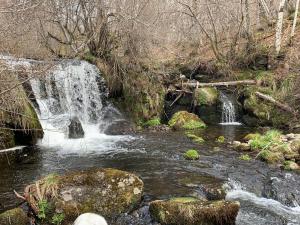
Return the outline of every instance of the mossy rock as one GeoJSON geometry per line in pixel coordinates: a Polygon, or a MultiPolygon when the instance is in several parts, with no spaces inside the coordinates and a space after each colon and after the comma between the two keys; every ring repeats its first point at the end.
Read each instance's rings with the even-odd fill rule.
{"type": "Polygon", "coordinates": [[[279,164],[284,162],[284,157],[283,153],[279,152],[273,152],[269,150],[264,150],[260,152],[258,156],[259,156],[259,158],[265,161],[270,164],[279,164]]]}
{"type": "Polygon", "coordinates": [[[217,89],[215,88],[209,87],[205,87],[207,88],[202,88],[196,89],[194,95],[196,103],[196,105],[211,105],[209,106],[216,104],[218,99],[219,93],[217,89]]]}
{"type": "Polygon", "coordinates": [[[2,149],[11,148],[15,146],[14,135],[13,131],[8,129],[1,129],[0,127],[0,150],[2,149]]]}
{"type": "MultiPolygon", "coordinates": [[[[48,176],[40,181],[42,189],[46,185],[52,184],[55,189],[55,195],[52,190],[52,196],[48,196],[48,204],[54,206],[54,210],[49,212],[46,217],[48,219],[54,217],[54,211],[57,212],[63,213],[65,217],[63,224],[67,224],[74,221],[78,215],[89,212],[93,212],[103,216],[109,220],[114,217],[122,213],[126,213],[131,211],[140,203],[143,190],[143,182],[135,175],[127,172],[114,169],[93,169],[91,170],[71,173],[63,176],[54,175],[48,176]]],[[[34,191],[31,195],[38,195],[34,191]]],[[[33,187],[31,190],[35,190],[33,187]]]]}
{"type": "Polygon", "coordinates": [[[191,149],[192,150],[188,150],[184,155],[184,158],[188,160],[198,160],[200,157],[199,153],[195,150],[191,149]]]}
{"type": "Polygon", "coordinates": [[[216,142],[220,143],[224,143],[225,141],[225,137],[223,136],[219,136],[216,140],[216,142]]]}
{"type": "Polygon", "coordinates": [[[250,95],[244,102],[244,108],[249,112],[258,118],[261,125],[271,125],[276,127],[280,127],[285,126],[290,124],[291,118],[289,114],[288,113],[284,113],[279,109],[270,104],[264,102],[257,98],[254,94],[250,94],[250,95]]]}
{"type": "Polygon", "coordinates": [[[184,133],[186,134],[186,136],[194,142],[198,144],[203,144],[205,141],[202,137],[192,133],[188,132],[184,133]]]}
{"type": "Polygon", "coordinates": [[[186,111],[181,111],[174,114],[169,122],[169,126],[176,130],[189,130],[202,129],[206,128],[206,124],[196,115],[192,113],[190,113],[186,111]]]}
{"type": "Polygon", "coordinates": [[[0,215],[0,225],[26,225],[30,224],[29,221],[29,219],[24,211],[20,208],[14,208],[16,209],[9,210],[1,214],[0,215]]]}
{"type": "Polygon", "coordinates": [[[191,225],[234,225],[240,206],[238,202],[214,201],[190,200],[192,201],[175,201],[169,200],[163,201],[159,200],[150,203],[150,212],[154,220],[162,224],[191,225]]]}

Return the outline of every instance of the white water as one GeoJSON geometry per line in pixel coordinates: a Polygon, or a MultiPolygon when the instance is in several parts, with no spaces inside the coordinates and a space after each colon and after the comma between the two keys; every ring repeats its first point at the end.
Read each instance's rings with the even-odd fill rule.
{"type": "MultiPolygon", "coordinates": [[[[44,131],[44,138],[37,143],[42,147],[55,148],[60,155],[69,154],[97,154],[118,152],[127,150],[118,146],[119,141],[123,142],[132,138],[128,136],[110,136],[104,134],[105,129],[113,122],[123,119],[121,113],[111,105],[106,102],[106,98],[108,93],[102,77],[97,67],[84,61],[74,60],[67,60],[56,63],[49,73],[38,79],[31,79],[30,81],[38,106],[37,112],[44,131]],[[68,139],[68,127],[70,120],[75,117],[79,119],[85,133],[84,138],[78,139],[68,139]]],[[[23,66],[29,73],[34,64],[43,63],[35,60],[19,59],[8,56],[0,56],[0,60],[5,61],[10,67],[23,66]]]]}
{"type": "Polygon", "coordinates": [[[237,217],[236,222],[237,225],[275,225],[279,224],[294,225],[300,225],[300,208],[298,204],[294,207],[290,207],[286,206],[275,200],[261,197],[247,191],[243,190],[242,191],[243,187],[235,182],[230,181],[229,187],[230,185],[233,189],[228,192],[226,196],[226,200],[233,201],[239,201],[241,205],[241,208],[237,217]]]}
{"type": "Polygon", "coordinates": [[[228,97],[228,96],[221,92],[220,93],[220,100],[222,103],[222,119],[220,124],[223,125],[241,125],[241,123],[237,122],[236,116],[236,112],[235,107],[233,103],[228,97]]]}

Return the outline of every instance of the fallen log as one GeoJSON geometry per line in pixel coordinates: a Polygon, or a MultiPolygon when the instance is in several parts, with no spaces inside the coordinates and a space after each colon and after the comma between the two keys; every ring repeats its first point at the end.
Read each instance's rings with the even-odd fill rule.
{"type": "Polygon", "coordinates": [[[268,95],[264,94],[260,92],[255,92],[255,95],[260,98],[273,104],[279,108],[285,111],[292,113],[294,115],[296,115],[298,112],[288,105],[280,102],[275,99],[272,97],[268,95]]]}
{"type": "Polygon", "coordinates": [[[255,80],[241,80],[239,81],[231,81],[223,82],[205,83],[195,82],[187,83],[183,83],[183,86],[186,86],[194,88],[201,87],[209,87],[226,86],[230,86],[247,85],[256,85],[257,83],[257,81],[255,80]]]}

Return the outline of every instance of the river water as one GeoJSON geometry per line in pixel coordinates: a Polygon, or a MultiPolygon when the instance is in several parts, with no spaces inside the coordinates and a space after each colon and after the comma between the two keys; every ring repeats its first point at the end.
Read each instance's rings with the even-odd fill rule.
{"type": "Polygon", "coordinates": [[[200,145],[196,145],[179,132],[152,133],[152,132],[141,133],[133,136],[101,137],[97,140],[100,149],[96,150],[96,140],[85,140],[82,146],[86,145],[80,153],[78,149],[78,142],[74,141],[74,152],[71,151],[71,142],[65,147],[48,147],[42,142],[37,146],[20,155],[17,162],[1,163],[0,168],[1,172],[0,177],[0,201],[3,208],[12,207],[17,203],[12,190],[22,191],[26,185],[43,176],[55,172],[60,173],[94,167],[110,167],[132,172],[141,177],[145,184],[145,194],[149,200],[169,198],[175,196],[204,196],[203,187],[219,186],[223,184],[227,184],[229,191],[227,199],[241,201],[241,209],[237,219],[237,225],[252,224],[270,224],[274,225],[293,224],[300,224],[300,209],[297,205],[297,194],[299,200],[300,175],[280,170],[276,168],[271,168],[263,162],[252,160],[248,162],[240,160],[239,155],[225,144],[217,144],[214,139],[223,134],[227,140],[240,138],[250,130],[242,126],[218,126],[210,128],[202,134],[207,143],[200,145]],[[182,155],[189,148],[197,149],[201,156],[199,161],[185,161],[182,155]],[[271,194],[267,191],[270,187],[275,193],[271,194]],[[282,191],[279,187],[284,184],[286,188],[282,191]],[[88,151],[88,146],[93,146],[92,151],[88,151]],[[111,142],[104,147],[103,142],[111,142]],[[271,182],[277,178],[278,183],[271,182]],[[289,197],[295,195],[293,199],[289,197]]]}
{"type": "MultiPolygon", "coordinates": [[[[229,125],[223,126],[216,121],[216,125],[211,125],[204,131],[199,131],[201,136],[207,141],[200,146],[189,140],[183,133],[170,131],[164,132],[142,132],[135,134],[115,136],[104,135],[104,131],[112,124],[124,120],[122,114],[110,104],[107,98],[107,91],[100,73],[96,67],[83,61],[69,60],[58,64],[53,71],[46,76],[31,80],[31,87],[36,99],[35,106],[45,133],[44,138],[35,146],[27,148],[12,160],[2,159],[0,166],[0,211],[14,207],[17,203],[13,190],[22,192],[25,186],[38,179],[50,173],[57,173],[62,174],[69,171],[80,170],[93,167],[110,167],[132,172],[141,177],[145,184],[145,202],[157,199],[163,199],[176,196],[190,196],[209,197],[205,189],[224,186],[228,191],[226,199],[240,201],[241,207],[237,220],[237,225],[300,225],[300,175],[269,166],[265,163],[257,160],[244,161],[239,159],[240,153],[234,152],[227,143],[221,144],[214,141],[220,136],[224,136],[227,142],[240,139],[252,130],[242,125],[229,125]],[[86,136],[80,139],[68,139],[68,126],[75,117],[79,120],[86,136]],[[199,161],[186,161],[183,157],[183,153],[189,149],[197,149],[201,156],[199,161]]],[[[31,67],[31,61],[21,60],[16,61],[10,57],[8,61],[11,66],[20,65],[31,67]]],[[[148,225],[153,223],[146,218],[140,223],[136,223],[132,220],[121,224],[148,225]]],[[[236,121],[224,121],[232,124],[236,121]]]]}

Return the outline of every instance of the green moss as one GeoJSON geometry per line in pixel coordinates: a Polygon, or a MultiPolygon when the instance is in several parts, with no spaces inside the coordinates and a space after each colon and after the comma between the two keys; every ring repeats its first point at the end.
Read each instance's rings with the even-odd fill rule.
{"type": "Polygon", "coordinates": [[[216,142],[220,143],[224,143],[225,141],[225,137],[223,136],[219,136],[216,140],[216,142]]]}
{"type": "Polygon", "coordinates": [[[251,158],[248,154],[244,154],[240,156],[239,159],[246,161],[250,161],[251,159],[251,158]]]}
{"type": "Polygon", "coordinates": [[[188,150],[185,154],[184,152],[184,158],[188,160],[198,160],[200,157],[199,152],[198,154],[197,150],[196,150],[190,149],[192,150],[188,150]]]}
{"type": "Polygon", "coordinates": [[[294,162],[292,161],[285,161],[284,164],[284,169],[287,170],[291,170],[290,164],[294,162]]]}
{"type": "Polygon", "coordinates": [[[192,139],[193,142],[200,144],[204,143],[206,141],[201,137],[199,136],[189,132],[187,132],[185,133],[188,138],[192,139]]]}
{"type": "Polygon", "coordinates": [[[152,119],[151,119],[147,121],[142,124],[144,128],[145,127],[150,127],[157,126],[161,125],[161,122],[159,118],[154,118],[152,119]]]}
{"type": "Polygon", "coordinates": [[[174,129],[180,129],[191,130],[207,128],[204,122],[196,115],[191,113],[189,113],[186,111],[181,111],[174,114],[169,122],[169,126],[173,128],[174,129]]]}
{"type": "Polygon", "coordinates": [[[195,98],[197,105],[211,105],[216,104],[216,103],[218,99],[218,92],[216,88],[212,88],[209,87],[205,88],[200,88],[195,90],[195,98]]]}

